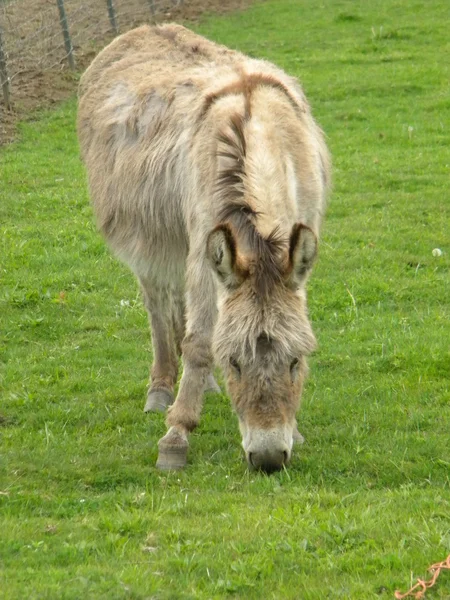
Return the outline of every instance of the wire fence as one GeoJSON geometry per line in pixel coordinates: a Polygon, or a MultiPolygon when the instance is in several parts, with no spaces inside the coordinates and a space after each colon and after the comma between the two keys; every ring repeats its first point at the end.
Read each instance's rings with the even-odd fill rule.
{"type": "Polygon", "coordinates": [[[99,43],[142,23],[154,21],[160,15],[170,17],[170,11],[184,4],[184,0],[0,0],[0,71],[1,97],[6,109],[10,109],[16,88],[27,75],[31,76],[37,72],[57,68],[75,69],[84,55],[94,52],[99,43]]]}

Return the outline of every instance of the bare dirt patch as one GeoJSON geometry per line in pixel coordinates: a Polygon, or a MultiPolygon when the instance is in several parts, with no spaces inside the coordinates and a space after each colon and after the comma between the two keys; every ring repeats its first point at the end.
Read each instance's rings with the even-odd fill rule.
{"type": "MultiPolygon", "coordinates": [[[[91,1],[86,11],[74,0],[66,3],[69,22],[77,22],[78,28],[72,38],[76,63],[76,71],[70,71],[61,48],[63,41],[57,13],[49,11],[49,0],[27,0],[27,11],[28,15],[42,15],[39,25],[42,38],[40,47],[29,45],[27,39],[35,39],[36,19],[23,20],[23,3],[18,0],[6,6],[7,27],[3,28],[3,37],[8,51],[8,42],[14,51],[9,53],[9,76],[13,75],[11,85],[12,108],[8,111],[0,98],[0,145],[13,141],[17,135],[17,122],[34,119],[38,111],[48,108],[71,96],[76,90],[79,76],[90,63],[100,49],[104,47],[115,35],[108,20],[104,2],[98,5],[91,1]],[[8,40],[8,28],[10,33],[8,40]]],[[[142,8],[142,2],[131,0],[118,15],[120,33],[146,22],[180,21],[197,22],[207,14],[221,14],[247,8],[255,0],[187,0],[179,7],[168,7],[151,18],[149,11],[142,8]]]]}

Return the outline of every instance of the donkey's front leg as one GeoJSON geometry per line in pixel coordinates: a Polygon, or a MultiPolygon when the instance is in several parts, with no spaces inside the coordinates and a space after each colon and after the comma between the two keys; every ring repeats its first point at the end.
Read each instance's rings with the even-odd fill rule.
{"type": "Polygon", "coordinates": [[[187,461],[188,435],[198,424],[202,406],[203,394],[211,373],[213,362],[211,347],[212,333],[216,316],[216,290],[212,275],[208,265],[198,259],[200,254],[197,250],[193,259],[188,260],[186,291],[187,332],[182,344],[183,368],[183,373],[176,401],[169,409],[167,418],[168,432],[158,443],[159,451],[157,466],[161,469],[175,469],[183,467],[187,461]]]}
{"type": "Polygon", "coordinates": [[[178,469],[184,467],[187,459],[188,445],[188,435],[198,424],[201,412],[203,395],[206,381],[211,369],[211,361],[209,348],[201,348],[201,340],[196,340],[194,335],[188,335],[183,343],[183,355],[184,369],[177,398],[174,404],[169,408],[166,422],[169,428],[167,433],[158,443],[159,452],[157,466],[161,469],[178,469]],[[192,352],[195,352],[195,359],[192,361],[192,352]],[[198,361],[199,357],[203,359],[198,361]]]}

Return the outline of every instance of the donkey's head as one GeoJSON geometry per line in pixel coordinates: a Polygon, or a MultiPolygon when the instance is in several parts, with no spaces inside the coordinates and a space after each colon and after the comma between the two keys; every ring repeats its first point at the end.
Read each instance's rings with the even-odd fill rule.
{"type": "Polygon", "coordinates": [[[250,466],[268,471],[281,469],[290,459],[296,426],[295,415],[299,405],[303,382],[307,369],[305,357],[315,348],[315,339],[308,319],[304,284],[316,254],[317,239],[311,229],[300,224],[293,225],[289,239],[284,239],[276,229],[268,238],[263,238],[252,224],[253,215],[245,213],[240,227],[238,221],[222,223],[213,230],[208,238],[207,253],[219,281],[218,304],[218,316],[214,333],[213,348],[216,359],[226,375],[228,388],[237,414],[247,460],[250,466]]]}

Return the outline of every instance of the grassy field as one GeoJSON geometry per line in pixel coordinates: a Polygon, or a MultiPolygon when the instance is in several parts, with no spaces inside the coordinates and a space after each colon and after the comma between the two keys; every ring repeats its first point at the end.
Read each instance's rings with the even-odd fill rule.
{"type": "MultiPolygon", "coordinates": [[[[163,416],[142,414],[151,350],[146,316],[132,275],[110,255],[94,227],[74,130],[76,101],[23,126],[21,141],[0,151],[0,357],[1,361],[0,597],[10,599],[189,599],[200,598],[347,599],[392,598],[395,588],[405,589],[432,564],[450,553],[450,350],[450,197],[450,57],[448,0],[384,0],[374,3],[345,0],[274,0],[256,5],[244,14],[206,20],[198,29],[213,39],[275,62],[301,79],[317,118],[327,133],[334,160],[334,185],[318,263],[310,283],[310,312],[320,348],[312,360],[299,424],[306,441],[287,471],[271,476],[249,473],[243,460],[238,429],[226,395],[209,395],[200,427],[192,437],[188,468],[182,473],[162,474],[155,469],[156,442],[165,431],[163,416]]],[[[450,599],[450,573],[444,572],[427,598],[450,599]]]]}

